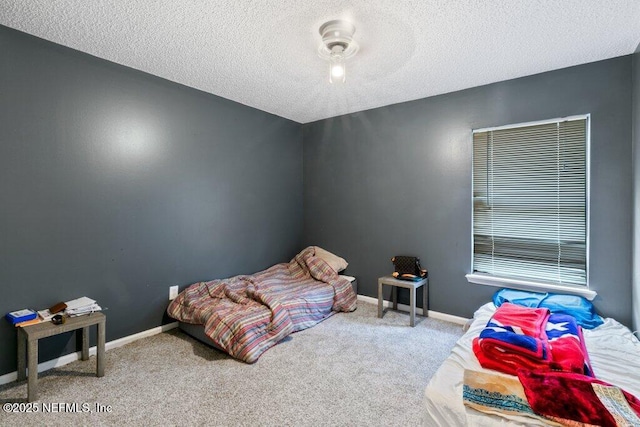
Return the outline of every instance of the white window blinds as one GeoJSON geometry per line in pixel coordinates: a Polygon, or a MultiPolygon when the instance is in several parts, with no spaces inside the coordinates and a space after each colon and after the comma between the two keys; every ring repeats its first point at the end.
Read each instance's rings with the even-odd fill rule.
{"type": "Polygon", "coordinates": [[[473,268],[475,272],[501,277],[510,277],[545,283],[576,285],[586,285],[586,191],[587,177],[586,158],[588,117],[561,121],[474,132],[473,139],[473,268]]]}

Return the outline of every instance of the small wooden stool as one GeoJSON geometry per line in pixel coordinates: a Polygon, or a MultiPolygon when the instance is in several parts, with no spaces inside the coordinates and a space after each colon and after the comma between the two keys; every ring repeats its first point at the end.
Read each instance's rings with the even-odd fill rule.
{"type": "Polygon", "coordinates": [[[105,339],[106,317],[103,313],[96,312],[90,314],[67,318],[64,324],[56,325],[48,321],[32,325],[17,328],[17,369],[18,381],[23,380],[27,377],[25,363],[26,355],[28,359],[28,403],[37,400],[38,350],[38,339],[56,335],[75,330],[82,329],[82,360],[89,360],[89,327],[97,324],[97,348],[96,377],[104,377],[105,339]],[[25,351],[28,345],[28,350],[25,356],[25,351]]]}
{"type": "Polygon", "coordinates": [[[416,282],[404,280],[399,280],[391,276],[386,276],[378,278],[378,317],[383,318],[383,285],[387,285],[392,286],[392,293],[393,309],[397,310],[397,287],[409,288],[410,292],[410,326],[415,327],[416,296],[416,289],[423,286],[423,314],[426,318],[428,315],[428,277],[416,282]]]}

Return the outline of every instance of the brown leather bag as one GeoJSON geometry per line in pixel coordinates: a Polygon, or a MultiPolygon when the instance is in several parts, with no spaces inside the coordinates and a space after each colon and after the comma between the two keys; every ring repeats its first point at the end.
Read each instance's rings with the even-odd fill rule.
{"type": "Polygon", "coordinates": [[[395,271],[394,270],[393,276],[398,279],[415,281],[419,281],[427,277],[427,270],[421,267],[419,258],[411,256],[395,256],[390,260],[393,262],[395,271]]]}

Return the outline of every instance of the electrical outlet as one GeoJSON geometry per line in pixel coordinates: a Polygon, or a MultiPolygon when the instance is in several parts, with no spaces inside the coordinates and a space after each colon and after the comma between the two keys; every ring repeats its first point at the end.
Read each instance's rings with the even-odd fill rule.
{"type": "Polygon", "coordinates": [[[170,286],[169,291],[169,300],[173,300],[174,299],[178,296],[179,288],[177,285],[175,286],[170,286]]]}

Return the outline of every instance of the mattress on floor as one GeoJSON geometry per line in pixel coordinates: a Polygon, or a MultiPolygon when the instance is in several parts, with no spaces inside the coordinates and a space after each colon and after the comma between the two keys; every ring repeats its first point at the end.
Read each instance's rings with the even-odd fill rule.
{"type": "MultiPolygon", "coordinates": [[[[477,310],[469,330],[461,337],[452,350],[451,354],[440,367],[427,386],[424,399],[423,420],[425,426],[513,426],[548,425],[543,422],[524,417],[512,416],[508,419],[501,416],[484,414],[464,406],[462,396],[464,369],[492,373],[496,372],[482,368],[472,350],[472,342],[481,332],[496,309],[493,303],[487,303],[477,310]]],[[[617,386],[640,398],[640,343],[630,330],[612,318],[606,318],[604,324],[594,329],[583,331],[586,345],[594,372],[597,378],[617,386]]]]}
{"type": "Polygon", "coordinates": [[[205,334],[204,329],[204,325],[199,325],[191,324],[183,322],[179,322],[178,328],[188,335],[212,347],[222,351],[219,347],[217,347],[211,339],[205,334]]]}
{"type": "MultiPolygon", "coordinates": [[[[178,322],[178,328],[188,335],[212,347],[222,351],[204,332],[204,325],[197,325],[184,322],[178,322]]],[[[355,277],[346,275],[342,277],[346,277],[351,283],[355,293],[357,294],[357,281],[355,277]]]]}

